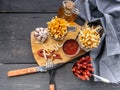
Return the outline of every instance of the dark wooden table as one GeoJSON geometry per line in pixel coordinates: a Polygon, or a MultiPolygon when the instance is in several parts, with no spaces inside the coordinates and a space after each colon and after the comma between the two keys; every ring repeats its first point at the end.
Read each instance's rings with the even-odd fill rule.
{"type": "MultiPolygon", "coordinates": [[[[37,73],[11,78],[7,77],[7,72],[10,70],[24,68],[35,66],[39,66],[36,63],[32,54],[30,42],[30,33],[37,27],[41,27],[39,26],[45,27],[47,26],[46,22],[56,15],[58,9],[62,2],[62,0],[0,0],[0,90],[48,90],[49,78],[48,74],[46,73],[37,73]]],[[[82,81],[74,76],[71,71],[72,66],[77,59],[67,63],[63,66],[56,69],[55,80],[57,90],[120,90],[120,84],[117,85],[113,84],[107,84],[100,82],[94,82],[92,78],[90,81],[82,81]]],[[[81,23],[78,17],[77,23],[81,24],[81,23]]]]}

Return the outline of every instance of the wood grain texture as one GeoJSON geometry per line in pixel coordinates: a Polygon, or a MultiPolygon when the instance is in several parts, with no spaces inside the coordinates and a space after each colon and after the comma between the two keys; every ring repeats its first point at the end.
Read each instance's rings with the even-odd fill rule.
{"type": "Polygon", "coordinates": [[[31,74],[37,72],[37,67],[31,67],[29,68],[25,68],[17,70],[12,70],[7,72],[9,73],[7,75],[10,77],[23,75],[27,74],[31,74]]]}
{"type": "MultiPolygon", "coordinates": [[[[38,64],[8,64],[4,65],[0,65],[0,71],[3,71],[1,72],[0,73],[0,90],[49,90],[49,77],[48,73],[37,73],[21,76],[10,78],[7,76],[7,72],[10,70],[24,68],[33,67],[37,65],[38,64]]],[[[59,90],[120,90],[120,84],[116,85],[118,84],[107,84],[100,82],[95,83],[92,79],[89,81],[83,81],[77,78],[72,74],[71,70],[73,63],[68,63],[70,64],[67,64],[63,66],[56,69],[55,76],[56,89],[59,90]]]]}
{"type": "Polygon", "coordinates": [[[37,27],[45,27],[47,26],[46,23],[48,21],[54,16],[56,15],[54,14],[48,14],[50,15],[46,14],[0,14],[0,45],[0,63],[35,63],[35,61],[32,54],[30,43],[30,35],[31,31],[32,31],[37,27]]]}
{"type": "Polygon", "coordinates": [[[4,41],[0,41],[0,56],[1,60],[0,58],[0,63],[35,63],[35,61],[33,57],[31,49],[30,42],[29,40],[8,40],[4,41]]]}
{"type": "Polygon", "coordinates": [[[49,90],[56,90],[55,87],[55,85],[54,84],[50,84],[49,86],[49,90]]]}
{"type": "MultiPolygon", "coordinates": [[[[72,39],[76,39],[77,36],[81,27],[82,26],[77,25],[79,24],[74,23],[75,26],[77,27],[75,31],[72,31],[68,32],[64,39],[60,41],[58,41],[54,39],[50,36],[48,36],[48,38],[46,42],[45,43],[41,44],[42,43],[37,43],[36,38],[34,36],[34,32],[35,31],[31,32],[31,46],[34,57],[37,63],[41,66],[45,66],[46,65],[46,61],[42,56],[41,58],[38,54],[38,51],[41,49],[50,49],[48,48],[52,45],[58,44],[56,43],[61,44],[62,44],[67,40],[72,39]],[[44,46],[42,45],[44,44],[44,46]]],[[[70,57],[65,54],[62,49],[62,47],[58,49],[58,53],[59,53],[62,59],[54,59],[53,62],[55,64],[61,63],[65,63],[70,61],[77,57],[82,55],[85,54],[85,51],[81,49],[80,50],[79,54],[74,57],[70,57]]]]}
{"type": "Polygon", "coordinates": [[[32,31],[37,27],[47,27],[47,26],[46,22],[52,20],[50,19],[56,15],[57,14],[0,14],[0,40],[12,40],[10,39],[14,40],[18,39],[23,40],[28,40],[30,39],[30,35],[31,31],[32,31]]]}
{"type": "MultiPolygon", "coordinates": [[[[31,50],[30,39],[30,35],[33,30],[37,27],[47,27],[47,26],[46,22],[50,20],[52,20],[50,19],[56,15],[57,14],[0,14],[0,56],[1,60],[0,58],[0,63],[36,63],[33,57],[32,51],[31,50]]],[[[77,58],[76,60],[78,60],[77,58]]]]}
{"type": "Polygon", "coordinates": [[[1,60],[0,58],[0,63],[36,63],[31,52],[30,39],[30,35],[31,31],[32,31],[37,27],[41,27],[39,26],[45,27],[47,26],[46,22],[50,20],[50,19],[56,15],[57,14],[0,14],[0,44],[1,44],[0,47],[0,54],[1,60]]]}
{"type": "MultiPolygon", "coordinates": [[[[31,44],[29,40],[2,40],[4,41],[0,41],[0,63],[7,63],[5,64],[9,63],[7,64],[11,63],[15,63],[19,64],[17,63],[21,64],[22,62],[22,64],[27,63],[25,64],[29,63],[27,64],[32,63],[36,63],[35,58],[34,60],[33,54],[31,48],[31,44]]],[[[73,59],[75,60],[71,62],[74,62],[80,58],[76,58],[77,59],[73,59]]]]}
{"type": "MultiPolygon", "coordinates": [[[[37,27],[41,27],[39,26],[47,27],[46,22],[50,20],[53,16],[55,16],[58,9],[61,4],[61,0],[0,0],[0,49],[0,90],[49,90],[49,77],[48,73],[38,73],[26,75],[18,77],[8,78],[7,73],[9,70],[26,68],[38,66],[38,64],[28,64],[31,63],[36,63],[33,56],[30,44],[30,37],[31,31],[32,31],[37,27]],[[9,12],[6,14],[2,14],[6,12],[9,12]],[[6,64],[1,64],[2,63],[8,63],[6,64]],[[13,64],[8,64],[10,63],[15,63],[13,64]]],[[[93,80],[87,81],[82,81],[74,76],[71,71],[72,65],[73,67],[73,63],[81,57],[74,59],[72,62],[66,64],[63,66],[58,68],[55,73],[55,81],[57,90],[120,90],[120,84],[117,85],[113,84],[107,84],[99,82],[93,82],[93,80]]],[[[84,20],[78,18],[77,22],[81,25],[85,24],[84,23],[84,20]]]]}
{"type": "Polygon", "coordinates": [[[57,11],[59,7],[62,3],[63,0],[51,0],[53,1],[47,0],[0,0],[0,12],[43,12],[41,13],[46,12],[44,13],[49,12],[56,12],[57,11]]]}

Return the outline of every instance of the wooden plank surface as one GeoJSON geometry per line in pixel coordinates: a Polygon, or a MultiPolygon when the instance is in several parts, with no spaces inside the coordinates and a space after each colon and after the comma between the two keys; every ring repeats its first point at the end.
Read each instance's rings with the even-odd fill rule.
{"type": "MultiPolygon", "coordinates": [[[[33,57],[30,44],[30,35],[33,30],[37,27],[47,27],[47,26],[46,22],[52,20],[50,19],[56,15],[57,14],[0,14],[0,54],[1,60],[0,58],[0,63],[36,63],[33,57]],[[23,52],[25,53],[22,53],[23,52]]],[[[78,18],[78,23],[80,23],[81,26],[83,23],[83,21],[78,18]]]]}
{"type": "Polygon", "coordinates": [[[51,20],[52,17],[56,15],[54,14],[48,14],[50,15],[46,14],[0,14],[0,59],[1,57],[0,62],[3,63],[35,63],[35,61],[32,54],[30,42],[30,37],[31,31],[32,31],[37,27],[45,27],[47,26],[46,22],[50,20],[51,20]]]}
{"type": "MultiPolygon", "coordinates": [[[[1,72],[0,73],[0,90],[48,90],[49,78],[48,73],[36,73],[22,76],[16,77],[11,78],[7,77],[7,72],[10,70],[24,68],[35,66],[38,66],[35,64],[6,64],[4,65],[0,65],[0,71],[3,71],[1,72]]],[[[71,63],[67,64],[57,69],[56,68],[55,77],[55,81],[57,90],[120,90],[120,84],[116,85],[117,84],[107,84],[100,82],[95,83],[92,79],[89,81],[82,81],[74,76],[71,71],[72,65],[73,65],[72,63],[70,64],[71,63]]]]}
{"type": "MultiPolygon", "coordinates": [[[[76,26],[76,30],[74,31],[68,31],[67,35],[65,36],[63,40],[56,40],[52,38],[54,37],[48,36],[48,38],[46,42],[42,44],[41,43],[37,43],[36,38],[34,36],[34,32],[35,31],[31,32],[31,46],[34,57],[37,63],[41,66],[45,66],[46,65],[46,61],[42,56],[41,58],[38,54],[38,51],[41,49],[50,49],[48,48],[52,45],[54,45],[58,43],[59,45],[64,43],[66,41],[71,39],[75,40],[81,28],[81,26],[75,23],[74,24],[75,28],[76,26]],[[44,44],[44,46],[42,45],[44,44]]],[[[63,52],[62,47],[60,47],[57,52],[59,53],[62,59],[54,59],[53,62],[55,64],[62,63],[66,63],[73,60],[73,59],[86,53],[85,51],[80,48],[80,51],[76,56],[72,57],[68,56],[63,52]]]]}
{"type": "Polygon", "coordinates": [[[57,12],[57,11],[59,7],[62,3],[60,3],[64,0],[51,0],[53,1],[47,0],[0,0],[0,12],[43,12],[41,13],[45,12],[44,13],[48,12],[52,13],[50,12],[57,12]]]}
{"type": "MultiPolygon", "coordinates": [[[[27,64],[32,63],[36,63],[35,58],[34,60],[33,54],[31,49],[31,45],[30,40],[3,40],[1,41],[0,42],[0,63],[7,63],[5,64],[9,63],[7,64],[12,63],[20,63],[18,64],[23,63],[29,63],[27,64]]],[[[74,59],[76,60],[80,59],[78,58],[79,59],[74,59]]],[[[72,62],[74,62],[73,60],[72,62]]]]}
{"type": "MultiPolygon", "coordinates": [[[[46,21],[47,22],[51,20],[51,18],[52,18],[58,14],[36,14],[32,13],[34,14],[0,14],[0,41],[3,40],[28,40],[30,39],[30,35],[33,30],[37,27],[47,27],[46,21]]],[[[75,22],[76,22],[81,25],[85,24],[84,23],[84,20],[83,20],[79,17],[78,17],[75,22]]]]}
{"type": "MultiPolygon", "coordinates": [[[[36,63],[35,58],[34,60],[33,54],[31,49],[31,45],[29,44],[31,44],[29,40],[4,40],[6,41],[2,40],[4,41],[0,41],[0,63],[7,63],[5,64],[9,63],[7,64],[12,63],[20,63],[18,64],[23,63],[29,63],[27,64],[32,63],[36,63]]],[[[76,58],[77,59],[73,59],[75,60],[70,62],[76,62],[74,61],[79,59],[80,58],[76,58]]]]}
{"type": "Polygon", "coordinates": [[[0,56],[1,60],[0,58],[0,63],[35,63],[32,53],[30,43],[30,41],[26,40],[7,40],[5,41],[0,41],[0,56]]]}
{"type": "MultiPolygon", "coordinates": [[[[49,77],[48,73],[38,73],[16,77],[11,78],[7,77],[7,73],[9,70],[20,69],[29,67],[38,66],[38,64],[34,64],[32,63],[36,63],[33,57],[30,44],[30,33],[37,27],[41,27],[39,26],[47,27],[46,22],[50,20],[53,16],[55,16],[58,9],[62,2],[62,0],[12,0],[0,0],[0,49],[0,90],[48,90],[49,77]],[[2,63],[8,63],[6,64],[1,64],[2,63]],[[8,12],[5,14],[3,13],[8,12]]],[[[55,80],[57,90],[120,90],[120,84],[117,85],[113,84],[107,84],[99,82],[93,82],[92,78],[89,82],[87,81],[82,81],[74,76],[71,71],[72,66],[74,62],[80,58],[80,57],[68,63],[63,66],[56,69],[55,80]]],[[[84,22],[85,21],[80,18],[78,18],[77,22],[82,26],[84,22]]]]}
{"type": "MultiPolygon", "coordinates": [[[[37,27],[42,27],[40,26],[44,27],[48,27],[47,26],[46,22],[52,20],[50,19],[56,15],[57,14],[0,14],[0,40],[3,39],[1,40],[6,40],[7,37],[5,36],[3,36],[5,35],[11,36],[12,37],[16,36],[15,40],[16,39],[17,39],[20,38],[21,33],[23,36],[23,34],[25,35],[29,35],[26,37],[21,37],[21,40],[22,39],[28,38],[27,39],[31,36],[29,36],[31,32],[32,31],[37,27]],[[5,34],[3,35],[1,35],[3,34],[5,34]],[[17,37],[18,35],[18,38],[17,37]]],[[[9,37],[8,38],[8,39],[12,39],[9,37]]]]}

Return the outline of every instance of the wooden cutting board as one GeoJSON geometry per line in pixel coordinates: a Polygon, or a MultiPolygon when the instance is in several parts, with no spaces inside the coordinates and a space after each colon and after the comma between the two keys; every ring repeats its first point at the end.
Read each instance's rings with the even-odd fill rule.
{"type": "MultiPolygon", "coordinates": [[[[67,40],[71,39],[75,39],[78,34],[81,27],[82,26],[77,25],[79,24],[74,23],[75,27],[76,25],[76,30],[74,31],[69,31],[67,35],[65,36],[64,40],[61,41],[55,40],[50,36],[48,36],[48,39],[44,42],[46,43],[41,44],[42,43],[38,43],[38,42],[34,36],[34,31],[31,32],[31,46],[33,54],[34,57],[39,66],[45,66],[46,61],[42,56],[41,58],[38,54],[38,52],[40,49],[44,49],[44,48],[43,44],[47,47],[45,48],[49,48],[50,46],[59,43],[57,44],[62,44],[63,43],[67,40]]],[[[62,46],[58,51],[62,58],[63,59],[55,59],[53,60],[54,64],[63,63],[64,63],[68,62],[81,55],[85,54],[85,51],[81,49],[79,53],[79,54],[74,57],[70,57],[65,54],[64,53],[62,49],[62,46]]]]}

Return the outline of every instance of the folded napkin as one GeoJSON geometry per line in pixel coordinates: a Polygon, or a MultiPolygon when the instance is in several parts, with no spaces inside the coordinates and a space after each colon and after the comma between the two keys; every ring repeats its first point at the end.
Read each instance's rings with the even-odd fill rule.
{"type": "MultiPolygon", "coordinates": [[[[112,83],[119,83],[120,81],[120,1],[118,0],[77,0],[75,1],[76,9],[77,7],[80,11],[79,16],[85,20],[90,21],[88,22],[93,22],[99,20],[100,20],[104,30],[104,33],[102,34],[100,46],[99,44],[98,48],[94,49],[90,51],[90,55],[93,59],[93,66],[95,69],[94,74],[96,74],[105,78],[109,79],[111,82],[112,83]]],[[[95,81],[99,81],[98,79],[94,78],[95,81]]]]}

